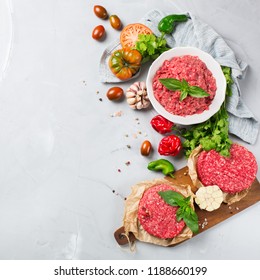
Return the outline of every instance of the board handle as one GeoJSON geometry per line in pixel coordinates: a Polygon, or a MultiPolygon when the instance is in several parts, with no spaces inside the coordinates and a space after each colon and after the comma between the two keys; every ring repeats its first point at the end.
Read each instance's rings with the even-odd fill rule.
{"type": "Polygon", "coordinates": [[[119,228],[114,232],[114,236],[116,240],[119,245],[124,245],[134,242],[136,239],[133,233],[130,232],[127,237],[127,235],[126,235],[124,227],[123,226],[119,228]]]}

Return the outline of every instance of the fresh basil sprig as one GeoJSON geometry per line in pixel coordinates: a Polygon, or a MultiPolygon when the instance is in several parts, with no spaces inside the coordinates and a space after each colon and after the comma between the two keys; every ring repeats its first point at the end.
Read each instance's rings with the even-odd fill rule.
{"type": "Polygon", "coordinates": [[[172,206],[178,206],[179,208],[176,213],[176,216],[178,223],[182,218],[185,223],[191,230],[193,233],[197,233],[199,231],[198,218],[197,214],[196,213],[192,208],[190,204],[190,196],[186,198],[184,196],[177,192],[170,190],[166,191],[162,191],[158,193],[166,203],[172,206]]]}
{"type": "Polygon", "coordinates": [[[197,86],[190,86],[186,80],[184,79],[180,80],[173,78],[162,78],[164,79],[159,79],[160,83],[164,85],[167,89],[175,91],[180,91],[180,101],[182,101],[189,95],[193,97],[200,98],[206,97],[211,95],[201,88],[197,86]]]}

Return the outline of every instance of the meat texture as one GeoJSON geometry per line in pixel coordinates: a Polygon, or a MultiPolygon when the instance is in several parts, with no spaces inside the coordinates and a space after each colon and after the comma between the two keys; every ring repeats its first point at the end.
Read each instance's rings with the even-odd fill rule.
{"type": "Polygon", "coordinates": [[[162,199],[158,193],[159,191],[174,190],[172,187],[164,184],[160,184],[162,185],[157,185],[146,190],[144,194],[139,203],[138,214],[138,218],[141,224],[145,231],[152,235],[163,239],[172,238],[176,236],[182,231],[185,226],[184,221],[177,222],[176,217],[176,213],[179,207],[174,207],[169,205],[162,199]]]}
{"type": "Polygon", "coordinates": [[[197,169],[198,177],[204,186],[217,185],[224,192],[232,194],[242,191],[249,188],[255,179],[258,167],[255,156],[248,150],[244,147],[238,144],[232,144],[230,151],[230,157],[226,157],[222,156],[214,150],[206,151],[201,152],[198,157],[197,165],[197,169]]]}

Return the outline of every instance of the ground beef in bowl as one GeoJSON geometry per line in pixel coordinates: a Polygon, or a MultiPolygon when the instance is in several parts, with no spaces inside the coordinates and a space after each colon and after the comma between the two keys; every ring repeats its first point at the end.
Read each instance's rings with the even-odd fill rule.
{"type": "Polygon", "coordinates": [[[186,55],[183,56],[175,57],[170,60],[165,60],[162,66],[156,73],[153,79],[153,92],[156,99],[168,112],[174,115],[184,116],[203,113],[203,111],[208,110],[211,103],[214,98],[217,89],[216,85],[216,81],[211,72],[207,67],[205,63],[196,56],[186,55]],[[158,81],[162,78],[174,78],[180,80],[184,79],[192,86],[199,86],[211,95],[207,97],[199,98],[189,96],[182,101],[180,101],[180,91],[173,91],[169,90],[158,81]]]}

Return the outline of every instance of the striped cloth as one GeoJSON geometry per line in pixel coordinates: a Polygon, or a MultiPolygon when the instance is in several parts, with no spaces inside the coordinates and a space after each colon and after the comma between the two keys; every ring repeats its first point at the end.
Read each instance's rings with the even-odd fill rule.
{"type": "MultiPolygon", "coordinates": [[[[223,66],[227,66],[232,68],[232,76],[234,83],[232,86],[232,96],[227,99],[227,110],[229,114],[229,129],[230,133],[235,135],[247,143],[254,144],[257,139],[259,128],[259,123],[245,104],[241,98],[241,93],[238,80],[244,77],[247,66],[245,62],[237,59],[234,53],[221,36],[214,31],[210,26],[206,24],[197,17],[189,13],[190,18],[187,22],[178,24],[175,29],[172,35],[166,35],[167,44],[171,47],[189,46],[198,48],[208,53],[223,66]]],[[[100,74],[101,82],[111,83],[122,82],[114,76],[108,68],[108,59],[112,52],[120,47],[120,43],[118,39],[110,45],[104,52],[101,58],[100,67],[100,74]]],[[[159,22],[166,14],[157,10],[149,11],[140,22],[146,25],[153,31],[155,35],[160,36],[160,33],[157,28],[159,22]]]]}

